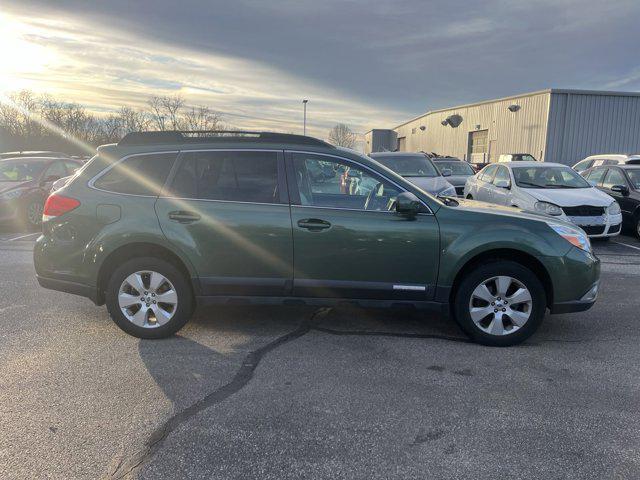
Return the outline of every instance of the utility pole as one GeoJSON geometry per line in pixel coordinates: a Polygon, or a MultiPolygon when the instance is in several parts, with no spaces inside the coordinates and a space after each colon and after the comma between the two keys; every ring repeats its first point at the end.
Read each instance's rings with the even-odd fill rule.
{"type": "Polygon", "coordinates": [[[308,99],[304,99],[302,100],[303,106],[303,112],[304,110],[303,117],[303,135],[307,136],[306,135],[306,112],[308,99]]]}

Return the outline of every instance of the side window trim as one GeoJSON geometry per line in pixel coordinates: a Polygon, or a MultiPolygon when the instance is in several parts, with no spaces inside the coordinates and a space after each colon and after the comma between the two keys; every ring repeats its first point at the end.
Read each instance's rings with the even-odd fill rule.
{"type": "Polygon", "coordinates": [[[288,205],[290,201],[289,199],[290,191],[287,184],[284,161],[284,154],[283,150],[275,149],[245,149],[223,148],[218,149],[212,148],[207,149],[196,149],[180,150],[173,167],[169,174],[160,194],[158,198],[171,198],[189,201],[221,202],[226,203],[256,204],[265,205],[288,205]],[[186,198],[172,196],[170,190],[170,186],[179,170],[184,162],[186,154],[193,153],[201,153],[203,152],[268,152],[277,154],[277,175],[280,203],[260,202],[197,198],[186,198]]]}
{"type": "MultiPolygon", "coordinates": [[[[352,211],[386,213],[395,213],[392,211],[380,211],[355,209],[342,207],[306,206],[301,204],[297,183],[291,174],[294,170],[293,165],[293,154],[315,155],[325,157],[350,164],[358,168],[365,170],[378,178],[388,182],[398,188],[400,193],[408,192],[408,190],[382,174],[368,166],[351,159],[346,158],[341,156],[318,152],[297,150],[287,150],[285,153],[287,177],[287,181],[291,205],[296,207],[352,211]]],[[[420,202],[429,212],[419,213],[419,215],[433,215],[433,210],[420,199],[420,202]]]]}
{"type": "MultiPolygon", "coordinates": [[[[159,195],[152,195],[136,194],[116,192],[111,191],[99,188],[94,185],[97,180],[119,164],[130,158],[138,156],[143,156],[161,154],[167,154],[171,153],[176,154],[176,160],[174,160],[174,168],[177,162],[177,157],[180,152],[176,150],[171,150],[169,151],[161,151],[145,152],[130,154],[125,156],[108,166],[98,173],[88,181],[87,186],[92,189],[103,192],[112,194],[148,198],[157,198],[159,195]]],[[[162,193],[167,184],[166,180],[160,193],[162,193]]],[[[168,180],[169,175],[167,177],[168,180]]]]}

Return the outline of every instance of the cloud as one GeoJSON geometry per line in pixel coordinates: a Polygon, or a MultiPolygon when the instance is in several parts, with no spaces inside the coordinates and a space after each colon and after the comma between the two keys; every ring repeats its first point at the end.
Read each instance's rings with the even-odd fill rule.
{"type": "Polygon", "coordinates": [[[13,21],[22,23],[29,42],[54,52],[57,61],[48,67],[47,79],[34,72],[22,76],[21,81],[44,88],[47,82],[65,95],[87,98],[99,109],[123,102],[142,104],[150,93],[181,92],[191,101],[205,103],[236,120],[239,127],[299,131],[302,117],[301,98],[309,98],[310,131],[323,137],[334,122],[348,123],[356,130],[390,126],[431,109],[552,87],[588,88],[639,88],[630,59],[638,57],[632,33],[640,11],[638,0],[603,2],[596,0],[491,0],[464,3],[409,0],[376,3],[363,0],[298,0],[268,1],[156,0],[89,2],[82,0],[5,0],[5,11],[11,12],[13,21]]]}

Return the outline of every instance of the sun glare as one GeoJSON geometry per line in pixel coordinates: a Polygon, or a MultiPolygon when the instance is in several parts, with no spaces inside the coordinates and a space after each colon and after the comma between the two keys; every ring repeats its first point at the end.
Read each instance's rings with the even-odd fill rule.
{"type": "Polygon", "coordinates": [[[29,26],[20,22],[16,21],[5,15],[0,15],[0,43],[2,50],[0,65],[0,92],[29,87],[29,82],[24,76],[44,73],[49,65],[55,60],[55,53],[47,47],[28,40],[29,26]]]}

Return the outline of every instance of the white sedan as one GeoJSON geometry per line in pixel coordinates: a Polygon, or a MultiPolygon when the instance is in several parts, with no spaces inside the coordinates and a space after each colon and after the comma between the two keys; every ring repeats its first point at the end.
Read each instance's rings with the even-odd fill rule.
{"type": "Polygon", "coordinates": [[[499,164],[492,164],[487,166],[477,174],[467,180],[464,191],[464,198],[520,208],[562,218],[570,221],[579,226],[591,237],[596,238],[601,237],[606,238],[620,234],[622,219],[620,207],[612,197],[594,187],[568,166],[556,163],[536,162],[508,162],[499,164]]]}

